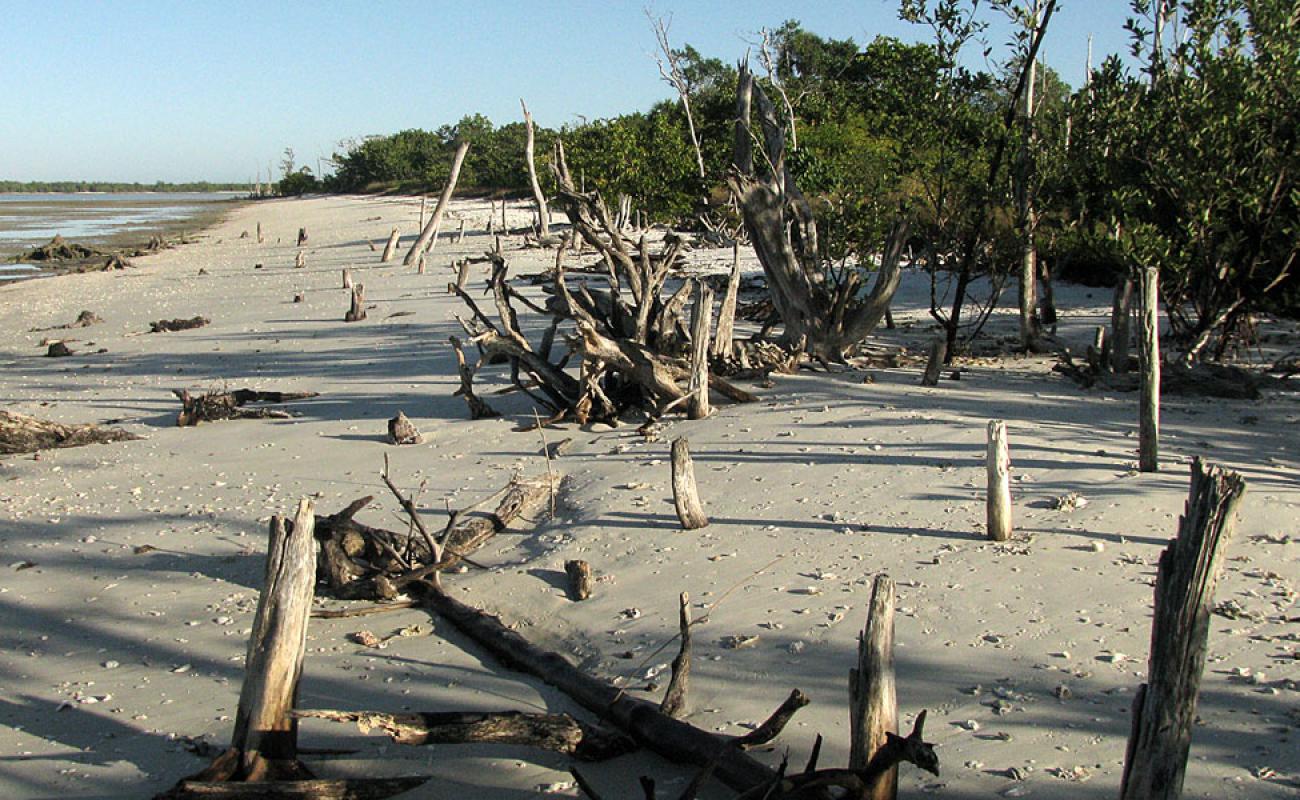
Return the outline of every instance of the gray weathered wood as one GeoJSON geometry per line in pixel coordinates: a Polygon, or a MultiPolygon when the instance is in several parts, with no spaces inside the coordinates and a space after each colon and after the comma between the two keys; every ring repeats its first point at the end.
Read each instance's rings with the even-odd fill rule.
{"type": "Polygon", "coordinates": [[[689,530],[702,528],[708,525],[708,519],[698,496],[692,460],[689,450],[689,441],[683,437],[673,440],[671,452],[672,485],[675,508],[683,528],[689,530]]]}
{"type": "Polygon", "coordinates": [[[246,780],[256,780],[268,772],[268,761],[293,761],[297,755],[297,723],[287,714],[294,706],[305,650],[307,623],[310,614],[316,574],[316,550],[313,505],[308,497],[300,501],[290,530],[282,516],[272,518],[264,583],[255,615],[247,651],[245,677],[241,690],[232,743],[240,755],[239,774],[246,780]]]}
{"type": "MultiPolygon", "coordinates": [[[[866,624],[859,637],[857,668],[850,671],[850,770],[864,770],[878,750],[886,745],[889,734],[898,734],[898,720],[893,649],[895,594],[895,582],[885,574],[875,578],[866,624]]],[[[893,800],[897,795],[897,767],[893,766],[877,780],[869,792],[862,796],[862,800],[893,800]]]]}
{"type": "Polygon", "coordinates": [[[565,570],[568,580],[568,594],[573,601],[582,601],[587,599],[591,596],[594,583],[590,565],[586,560],[574,559],[565,562],[565,570]]]}
{"type": "Polygon", "coordinates": [[[1155,472],[1159,470],[1159,443],[1161,364],[1158,331],[1158,268],[1147,267],[1141,270],[1139,277],[1140,309],[1140,330],[1139,357],[1141,368],[1139,423],[1139,470],[1143,472],[1155,472]]]}
{"type": "Polygon", "coordinates": [[[739,242],[734,242],[733,247],[733,263],[719,311],[717,324],[711,347],[711,356],[716,359],[730,359],[733,355],[734,322],[738,298],[740,273],[739,242]]]}
{"type": "Polygon", "coordinates": [[[1245,481],[1238,475],[1204,465],[1198,458],[1192,464],[1189,495],[1176,537],[1161,555],[1156,580],[1148,678],[1135,699],[1133,721],[1121,786],[1121,800],[1176,800],[1180,797],[1190,749],[1199,685],[1206,658],[1212,602],[1227,547],[1235,532],[1236,511],[1245,490],[1245,481]]]}
{"type": "Polygon", "coordinates": [[[351,288],[351,296],[350,307],[344,318],[344,322],[356,322],[366,319],[364,295],[364,285],[360,284],[354,284],[351,288]]]}
{"type": "Polygon", "coordinates": [[[939,379],[947,354],[947,343],[943,337],[937,337],[931,344],[927,363],[920,385],[930,387],[937,386],[939,379]]]}
{"type": "Polygon", "coordinates": [[[525,123],[526,134],[525,149],[525,160],[529,176],[530,185],[537,207],[539,223],[539,234],[544,236],[549,233],[551,224],[550,214],[546,199],[539,182],[535,165],[534,148],[534,126],[532,117],[522,97],[520,101],[525,123]]]}
{"type": "Polygon", "coordinates": [[[381,257],[381,262],[386,263],[393,259],[400,237],[398,228],[394,227],[386,244],[381,257]]]}
{"type": "Polygon", "coordinates": [[[709,397],[709,360],[710,328],[712,319],[713,291],[706,283],[699,281],[696,288],[696,295],[691,317],[692,354],[688,389],[687,412],[690,419],[705,419],[711,412],[709,397]]]}
{"type": "Polygon", "coordinates": [[[987,481],[987,537],[994,541],[1004,541],[1009,538],[1012,530],[1011,501],[1009,485],[1010,462],[1005,421],[996,420],[988,422],[986,463],[987,481]]]}
{"type": "Polygon", "coordinates": [[[405,256],[403,264],[408,267],[416,264],[420,256],[432,250],[442,218],[445,213],[454,192],[459,173],[469,146],[468,141],[461,141],[456,150],[449,175],[433,213],[415,242],[405,256]]]}
{"type": "Polygon", "coordinates": [[[692,620],[689,602],[690,598],[688,592],[682,592],[679,596],[679,651],[671,665],[671,679],[660,707],[661,712],[671,717],[678,718],[684,715],[687,707],[692,648],[691,633],[692,620]]]}

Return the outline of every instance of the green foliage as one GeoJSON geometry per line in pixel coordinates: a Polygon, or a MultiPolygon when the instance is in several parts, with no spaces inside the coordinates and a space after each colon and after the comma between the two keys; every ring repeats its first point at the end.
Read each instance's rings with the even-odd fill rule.
{"type": "Polygon", "coordinates": [[[303,167],[298,170],[284,175],[276,186],[277,193],[281,196],[298,196],[308,193],[320,191],[321,185],[308,167],[303,167]]]}

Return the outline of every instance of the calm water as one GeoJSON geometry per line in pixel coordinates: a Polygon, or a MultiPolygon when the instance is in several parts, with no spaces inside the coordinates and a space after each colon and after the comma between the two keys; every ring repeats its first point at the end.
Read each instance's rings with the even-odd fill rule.
{"type": "Polygon", "coordinates": [[[208,203],[236,198],[238,193],[144,193],[0,194],[0,254],[12,255],[46,243],[57,234],[69,240],[88,244],[101,243],[120,234],[139,233],[141,239],[147,239],[151,230],[160,224],[191,216],[208,203]]]}

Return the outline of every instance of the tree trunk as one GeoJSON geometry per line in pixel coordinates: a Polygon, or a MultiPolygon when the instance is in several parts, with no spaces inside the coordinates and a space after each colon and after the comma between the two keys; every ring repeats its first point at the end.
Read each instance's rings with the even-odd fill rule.
{"type": "Polygon", "coordinates": [[[591,596],[593,587],[593,578],[590,564],[584,560],[577,559],[565,561],[565,571],[568,578],[568,593],[571,599],[579,602],[587,599],[591,596]]]}
{"type": "Polygon", "coordinates": [[[381,263],[387,263],[393,259],[399,240],[399,229],[395,226],[391,232],[385,247],[381,259],[381,263]]]}
{"type": "Polygon", "coordinates": [[[449,175],[433,213],[417,239],[404,258],[404,266],[413,266],[418,258],[433,247],[442,218],[450,202],[469,145],[468,141],[461,141],[456,150],[449,175]]]}
{"type": "Polygon", "coordinates": [[[1132,334],[1131,330],[1134,289],[1134,280],[1130,277],[1126,277],[1116,287],[1112,306],[1110,348],[1110,369],[1117,374],[1129,373],[1132,334]]]}
{"type": "Polygon", "coordinates": [[[948,349],[947,339],[937,336],[932,342],[926,367],[920,385],[930,387],[937,386],[946,357],[948,349]]]}
{"type": "Polygon", "coordinates": [[[688,439],[678,437],[671,445],[672,488],[677,515],[683,528],[689,530],[702,528],[708,525],[708,520],[698,496],[688,439]]]}
{"type": "Polygon", "coordinates": [[[733,264],[719,311],[718,320],[711,348],[711,354],[714,359],[730,359],[733,355],[734,323],[738,298],[740,273],[739,250],[739,242],[733,244],[733,264]]]}
{"type": "Polygon", "coordinates": [[[345,316],[344,321],[350,323],[364,320],[366,318],[364,296],[364,285],[360,284],[354,284],[351,289],[351,296],[350,307],[345,316]]]}
{"type": "Polygon", "coordinates": [[[1132,725],[1121,785],[1121,800],[1177,800],[1181,793],[1189,753],[1198,691],[1206,656],[1212,602],[1227,545],[1234,535],[1236,510],[1246,485],[1237,474],[1205,467],[1199,459],[1193,461],[1189,496],[1176,538],[1161,555],[1157,574],[1147,682],[1135,696],[1132,725]]]}
{"type": "MultiPolygon", "coordinates": [[[[850,770],[864,770],[877,752],[887,744],[889,734],[897,734],[898,727],[893,648],[894,628],[895,582],[886,575],[878,575],[875,579],[865,628],[859,637],[857,668],[850,671],[850,770]]],[[[879,778],[868,792],[862,794],[855,800],[894,800],[897,795],[897,767],[894,766],[879,778]]]]}
{"type": "Polygon", "coordinates": [[[996,420],[988,422],[988,435],[986,461],[987,483],[987,538],[993,541],[1006,541],[1010,536],[1012,529],[1011,504],[1009,485],[1010,462],[1005,422],[996,420]]]}
{"type": "Polygon", "coordinates": [[[709,397],[709,362],[710,328],[712,319],[713,291],[704,281],[697,281],[697,290],[691,317],[692,356],[690,377],[688,385],[689,398],[687,402],[688,417],[695,420],[707,418],[711,412],[709,397]]]}
{"type": "Polygon", "coordinates": [[[1158,333],[1158,288],[1159,276],[1157,267],[1144,267],[1139,275],[1141,340],[1139,352],[1142,372],[1141,381],[1139,420],[1139,469],[1143,472],[1156,472],[1159,468],[1159,442],[1161,363],[1158,333]]]}
{"type": "Polygon", "coordinates": [[[239,752],[239,775],[245,780],[258,780],[268,774],[270,761],[292,762],[297,756],[297,722],[288,715],[295,703],[305,650],[307,622],[311,609],[316,573],[316,544],[314,538],[314,514],[311,500],[305,498],[300,502],[290,530],[282,516],[272,518],[264,586],[260,596],[247,651],[245,677],[240,696],[231,747],[239,752]]]}
{"type": "Polygon", "coordinates": [[[545,196],[541,189],[536,170],[534,152],[534,126],[532,118],[522,98],[520,102],[525,122],[526,131],[525,154],[525,160],[528,171],[531,189],[537,206],[538,212],[540,235],[544,236],[550,233],[551,221],[550,214],[545,196]]]}
{"type": "MultiPolygon", "coordinates": [[[[1025,88],[1025,104],[1022,119],[1022,138],[1017,193],[1017,223],[1021,240],[1019,279],[1019,331],[1021,348],[1027,351],[1035,351],[1040,347],[1040,333],[1037,312],[1037,264],[1038,256],[1035,239],[1036,213],[1034,206],[1034,184],[1036,177],[1033,152],[1035,104],[1036,60],[1031,60],[1027,66],[1028,76],[1025,88]]],[[[1035,0],[1033,11],[1035,25],[1039,11],[1039,1],[1035,0]]]]}

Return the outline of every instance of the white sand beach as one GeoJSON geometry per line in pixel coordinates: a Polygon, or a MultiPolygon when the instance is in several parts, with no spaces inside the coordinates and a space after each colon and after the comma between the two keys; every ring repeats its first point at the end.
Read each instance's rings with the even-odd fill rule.
{"type": "MultiPolygon", "coordinates": [[[[1084,390],[1052,370],[1052,356],[959,360],[960,377],[923,389],[919,364],[776,375],[751,406],[717,400],[708,420],[669,415],[656,436],[639,435],[636,425],[547,428],[548,441],[573,438],[573,448],[552,465],[567,476],[555,512],[496,536],[474,559],[484,566],[445,576],[449,589],[596,674],[656,700],[675,652],[678,592],[689,591],[699,617],[688,721],[704,730],[742,734],[798,687],[812,699],[777,741],[754,754],[765,763],[803,765],[817,733],[824,735],[822,766],[844,765],[848,753],[847,680],[876,574],[898,581],[897,675],[901,728],[928,708],[927,738],[939,745],[940,777],[903,766],[902,797],[1084,799],[1117,797],[1134,692],[1145,675],[1156,559],[1177,528],[1194,456],[1240,472],[1249,485],[1216,600],[1233,604],[1213,618],[1185,798],[1286,798],[1300,789],[1300,400],[1292,386],[1254,401],[1166,396],[1160,473],[1136,471],[1137,396],[1084,390]],[[985,429],[989,419],[1006,419],[1011,443],[1014,538],[998,545],[984,539],[985,429]],[[710,526],[683,532],[672,509],[668,443],[688,436],[710,526]],[[565,596],[563,562],[585,558],[598,576],[594,596],[579,604],[565,596]],[[1087,503],[1057,510],[1051,501],[1074,491],[1087,503]]],[[[452,260],[487,249],[488,201],[456,201],[441,230],[467,223],[465,240],[440,239],[423,276],[400,261],[417,232],[418,198],[328,197],[247,204],[192,244],[136,260],[132,269],[0,285],[0,408],[62,422],[119,424],[143,439],[0,458],[0,798],[150,797],[206,765],[192,741],[223,747],[230,737],[272,514],[289,515],[306,495],[324,515],[368,494],[377,498],[357,519],[394,530],[407,524],[379,477],[387,453],[394,479],[433,521],[492,495],[516,473],[545,474],[541,435],[512,429],[533,417],[526,395],[491,393],[510,384],[507,367],[485,367],[476,384],[502,418],[469,421],[449,343],[465,306],[447,291],[452,260]],[[298,416],[175,427],[176,391],[224,388],[319,392],[284,407],[298,416]],[[365,286],[368,319],[346,325],[342,268],[365,286]],[[388,445],[385,422],[401,410],[425,433],[422,445],[388,445]],[[209,316],[203,329],[148,335],[150,321],[209,316]],[[384,265],[377,250],[396,226],[404,236],[398,258],[384,265]],[[70,322],[85,308],[104,320],[84,329],[33,331],[70,322]],[[64,338],[74,356],[44,358],[49,337],[64,338]],[[298,228],[307,227],[306,268],[294,269],[298,228]]],[[[412,609],[371,617],[311,620],[300,707],[382,711],[553,710],[591,716],[541,681],[507,671],[426,610],[412,609]],[[380,650],[347,638],[362,629],[393,638],[380,650]]],[[[321,775],[436,775],[408,798],[579,797],[564,756],[515,746],[404,747],[350,725],[304,720],[301,745],[356,753],[305,757],[321,775]]],[[[638,797],[637,775],[654,775],[663,796],[677,796],[695,771],[644,752],[582,769],[607,797],[638,797]]],[[[899,327],[874,339],[921,356],[931,336],[926,275],[909,273],[894,305],[899,327]]],[[[1110,307],[1110,290],[1060,285],[1061,334],[1080,353],[1110,307]]],[[[513,276],[542,272],[555,257],[509,236],[502,242],[513,276]]],[[[1007,289],[987,336],[1015,332],[1015,287],[1007,289]]],[[[729,266],[731,250],[693,252],[699,265],[729,266]]],[[[1297,323],[1281,320],[1263,333],[1297,339],[1297,323]]],[[[531,210],[513,204],[511,224],[527,225],[531,210]]],[[[470,293],[482,290],[483,265],[472,273],[470,293]]],[[[733,796],[714,785],[702,797],[733,796]]]]}

